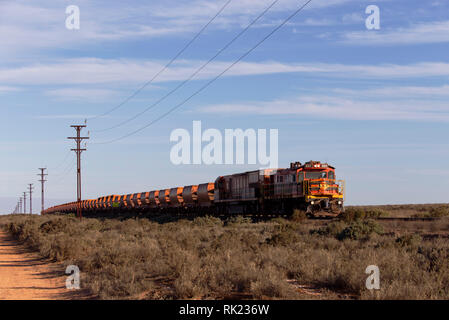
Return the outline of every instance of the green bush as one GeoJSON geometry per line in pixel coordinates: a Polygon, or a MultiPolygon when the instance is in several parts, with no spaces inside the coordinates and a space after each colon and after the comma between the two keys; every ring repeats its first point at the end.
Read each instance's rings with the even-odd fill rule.
{"type": "Polygon", "coordinates": [[[429,215],[431,217],[442,217],[449,216],[449,207],[445,206],[439,206],[441,207],[433,208],[430,210],[429,215]]]}
{"type": "Polygon", "coordinates": [[[321,228],[317,230],[313,229],[309,232],[312,234],[316,234],[320,235],[337,237],[337,235],[341,233],[347,226],[347,224],[343,221],[334,221],[321,228]]]}
{"type": "Polygon", "coordinates": [[[293,230],[289,229],[285,230],[279,231],[275,233],[270,237],[266,239],[266,243],[275,246],[285,246],[295,242],[298,241],[299,237],[298,233],[293,230]]]}
{"type": "Polygon", "coordinates": [[[45,233],[52,234],[69,230],[71,225],[72,227],[74,222],[76,222],[76,218],[56,218],[56,219],[48,221],[45,222],[40,225],[39,230],[40,232],[45,233]]]}
{"type": "Polygon", "coordinates": [[[360,219],[365,218],[365,213],[362,209],[358,208],[354,208],[350,207],[352,208],[346,208],[344,212],[342,213],[340,217],[345,221],[348,222],[360,219]]]}
{"type": "Polygon", "coordinates": [[[418,234],[407,234],[397,238],[395,241],[398,245],[402,247],[411,246],[415,246],[420,244],[422,240],[422,237],[418,234]]]}
{"type": "Polygon", "coordinates": [[[425,211],[412,215],[412,217],[421,218],[437,218],[442,217],[449,216],[449,207],[445,206],[438,206],[440,207],[433,208],[429,209],[431,210],[425,209],[425,211]]]}
{"type": "Polygon", "coordinates": [[[375,208],[365,208],[355,207],[345,208],[345,212],[342,213],[341,217],[344,221],[349,222],[362,219],[373,218],[386,217],[389,215],[387,211],[381,209],[375,208]]]}
{"type": "Polygon", "coordinates": [[[351,239],[355,240],[366,239],[370,237],[370,235],[374,233],[381,234],[383,233],[383,229],[381,225],[372,220],[355,221],[345,228],[339,233],[337,235],[337,240],[351,239]]]}
{"type": "Polygon", "coordinates": [[[297,223],[288,222],[288,220],[283,220],[286,222],[282,223],[276,224],[273,229],[271,237],[267,238],[265,242],[268,244],[275,246],[285,246],[294,243],[298,241],[300,237],[300,233],[298,232],[301,228],[301,225],[297,223]]]}

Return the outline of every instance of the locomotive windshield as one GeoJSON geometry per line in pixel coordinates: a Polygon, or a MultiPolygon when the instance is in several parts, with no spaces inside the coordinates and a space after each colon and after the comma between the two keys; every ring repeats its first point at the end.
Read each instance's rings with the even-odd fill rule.
{"type": "Polygon", "coordinates": [[[305,172],[305,178],[308,179],[323,179],[327,178],[327,173],[325,171],[321,172],[311,171],[313,172],[305,172]]]}

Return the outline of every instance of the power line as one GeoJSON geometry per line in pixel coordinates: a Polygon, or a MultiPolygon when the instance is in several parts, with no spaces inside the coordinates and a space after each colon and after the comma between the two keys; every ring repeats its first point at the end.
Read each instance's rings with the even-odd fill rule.
{"type": "MultiPolygon", "coordinates": [[[[54,180],[45,180],[50,182],[50,190],[52,186],[57,185],[61,182],[65,180],[71,175],[72,171],[76,166],[76,158],[73,158],[71,162],[59,173],[52,175],[48,175],[53,178],[55,177],[58,179],[54,180]]],[[[71,154],[71,151],[73,150],[69,150],[69,154],[71,154]]]]}
{"type": "MultiPolygon", "coordinates": [[[[221,13],[230,3],[233,0],[228,0],[220,9],[201,29],[178,53],[157,73],[153,77],[152,79],[148,81],[142,86],[123,101],[119,104],[105,113],[89,118],[90,121],[97,118],[102,117],[116,110],[122,106],[130,100],[146,87],[150,84],[162,73],[190,46],[204,31],[221,13]]],[[[103,129],[106,130],[108,129],[103,129]]]]}
{"type": "Polygon", "coordinates": [[[15,208],[12,213],[12,214],[16,214],[20,212],[18,211],[19,209],[19,202],[18,202],[15,207],[15,208]]]}
{"type": "Polygon", "coordinates": [[[71,152],[69,149],[68,151],[64,157],[62,162],[61,162],[56,166],[51,169],[56,169],[58,168],[65,163],[65,161],[70,157],[68,157],[71,153],[71,152]]]}
{"type": "Polygon", "coordinates": [[[208,65],[232,44],[239,38],[252,26],[270,10],[279,0],[275,0],[261,13],[249,24],[242,30],[230,41],[223,47],[213,56],[196,70],[186,79],[179,84],[154,103],[142,111],[127,119],[113,126],[103,129],[94,131],[101,132],[117,128],[137,118],[151,109],[167,98],[182,87],[191,80],[208,65]]]}
{"type": "Polygon", "coordinates": [[[70,170],[66,170],[66,172],[62,175],[58,175],[59,179],[55,180],[57,181],[52,183],[55,184],[59,183],[67,178],[72,172],[72,171],[76,166],[75,159],[71,164],[71,166],[67,168],[70,170]]]}
{"type": "Polygon", "coordinates": [[[263,38],[255,45],[250,49],[242,55],[234,62],[218,75],[212,79],[179,104],[173,107],[159,117],[149,123],[138,129],[116,139],[104,142],[96,143],[94,144],[107,144],[115,142],[121,140],[139,132],[143,130],[152,125],[183,105],[206,88],[218,79],[230,69],[248,55],[276,32],[290,20],[306,7],[312,0],[308,0],[307,2],[300,7],[289,16],[280,24],[276,27],[268,34],[263,38]]]}
{"type": "MultiPolygon", "coordinates": [[[[62,176],[66,174],[71,170],[69,169],[72,169],[75,164],[75,160],[77,159],[73,158],[72,157],[72,161],[69,163],[68,164],[62,171],[53,175],[53,177],[57,177],[62,176]]],[[[71,151],[70,149],[69,151],[71,151]]]]}
{"type": "Polygon", "coordinates": [[[48,180],[51,182],[49,186],[47,186],[47,195],[49,191],[48,190],[60,189],[58,186],[62,185],[62,183],[65,183],[68,177],[74,177],[71,175],[77,171],[73,169],[77,168],[76,167],[76,163],[74,162],[73,164],[65,174],[65,175],[62,176],[55,180],[48,180]]]}

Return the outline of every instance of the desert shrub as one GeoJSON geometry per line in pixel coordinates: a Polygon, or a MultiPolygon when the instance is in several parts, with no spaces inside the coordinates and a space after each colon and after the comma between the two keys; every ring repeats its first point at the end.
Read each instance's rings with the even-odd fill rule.
{"type": "Polygon", "coordinates": [[[295,296],[294,289],[290,286],[287,283],[282,277],[275,269],[271,267],[265,270],[262,274],[258,275],[257,279],[250,284],[250,290],[249,290],[256,299],[263,299],[264,297],[287,298],[295,296]]]}
{"type": "MultiPolygon", "coordinates": [[[[449,299],[449,244],[446,239],[424,239],[415,242],[415,236],[406,234],[398,238],[390,233],[382,233],[378,225],[369,219],[357,219],[352,222],[316,220],[300,223],[280,218],[256,223],[238,218],[237,223],[224,225],[214,218],[203,217],[197,221],[181,220],[175,222],[157,223],[147,219],[105,220],[86,218],[81,221],[62,216],[0,216],[0,224],[6,227],[19,239],[39,250],[43,256],[51,257],[65,265],[74,264],[79,266],[83,275],[81,284],[101,299],[192,299],[255,298],[259,299],[340,298],[383,299],[449,299]],[[373,293],[365,288],[365,267],[371,264],[379,266],[381,273],[381,289],[373,293]],[[307,285],[323,295],[315,296],[299,293],[297,285],[307,285]]],[[[440,219],[439,228],[447,227],[440,219]]]]}
{"type": "Polygon", "coordinates": [[[8,230],[21,241],[28,241],[33,244],[37,244],[39,236],[39,233],[37,229],[37,222],[31,219],[27,219],[18,223],[9,223],[7,227],[8,230]]]}
{"type": "Polygon", "coordinates": [[[382,226],[372,220],[364,220],[362,221],[355,221],[351,223],[346,227],[339,233],[337,235],[337,239],[341,240],[348,239],[358,240],[363,239],[369,238],[372,233],[382,234],[383,230],[382,226]]]}
{"type": "Polygon", "coordinates": [[[291,230],[285,230],[279,231],[275,233],[270,237],[266,239],[266,243],[275,246],[285,246],[295,242],[298,240],[299,236],[295,231],[290,229],[291,230]]]}
{"type": "Polygon", "coordinates": [[[57,219],[47,221],[43,223],[39,226],[39,232],[44,233],[52,234],[69,230],[70,227],[76,222],[76,218],[64,218],[60,217],[62,218],[55,218],[57,219]]]}
{"type": "Polygon", "coordinates": [[[429,216],[432,217],[442,217],[449,216],[449,207],[447,206],[439,206],[441,207],[433,208],[429,211],[429,216]]]}
{"type": "Polygon", "coordinates": [[[422,240],[422,237],[418,234],[406,234],[402,236],[397,238],[396,239],[395,241],[399,246],[404,247],[416,246],[420,244],[422,240]]]}
{"type": "Polygon", "coordinates": [[[345,209],[345,213],[344,211],[340,216],[344,221],[349,222],[361,219],[372,218],[386,217],[389,215],[387,211],[377,208],[366,208],[354,207],[350,207],[345,209]]]}
{"type": "Polygon", "coordinates": [[[426,265],[429,271],[434,272],[438,272],[441,277],[444,277],[444,282],[449,284],[449,251],[447,248],[428,246],[421,246],[418,250],[418,254],[424,257],[426,262],[426,265]]]}
{"type": "Polygon", "coordinates": [[[412,217],[417,218],[428,218],[430,217],[430,213],[427,211],[425,212],[420,212],[412,215],[412,217]]]}
{"type": "Polygon", "coordinates": [[[304,222],[307,218],[306,212],[298,209],[294,209],[293,213],[290,219],[295,222],[300,222],[298,223],[304,222]]]}
{"type": "Polygon", "coordinates": [[[347,222],[353,221],[359,219],[365,218],[365,212],[363,209],[359,208],[355,208],[351,207],[352,208],[346,208],[344,212],[340,215],[341,219],[342,219],[347,222]]]}
{"type": "Polygon", "coordinates": [[[332,236],[337,237],[337,235],[341,233],[348,225],[343,221],[334,221],[329,223],[325,226],[318,229],[311,229],[310,234],[322,235],[327,236],[332,236]]]}
{"type": "Polygon", "coordinates": [[[252,221],[252,219],[247,217],[244,217],[240,215],[236,216],[234,216],[227,219],[226,222],[226,226],[233,226],[238,225],[251,223],[252,221]]]}
{"type": "Polygon", "coordinates": [[[275,224],[270,236],[265,241],[267,244],[275,246],[285,246],[297,242],[300,238],[301,224],[297,223],[292,223],[284,219],[284,223],[275,224]]]}
{"type": "Polygon", "coordinates": [[[291,223],[292,222],[283,217],[276,217],[272,219],[271,218],[270,223],[276,224],[283,225],[291,223]]]}
{"type": "Polygon", "coordinates": [[[211,216],[206,216],[202,217],[198,217],[193,220],[193,224],[197,226],[212,226],[214,225],[221,226],[223,225],[223,221],[220,218],[211,216]]]}
{"type": "Polygon", "coordinates": [[[366,211],[366,218],[371,218],[388,217],[389,215],[389,213],[382,209],[375,208],[367,210],[366,211]]]}
{"type": "Polygon", "coordinates": [[[174,287],[176,298],[183,299],[188,298],[192,298],[201,297],[205,292],[205,288],[199,285],[195,284],[195,280],[194,276],[193,279],[189,273],[189,276],[184,275],[177,278],[174,282],[174,287]]]}
{"type": "Polygon", "coordinates": [[[437,218],[449,216],[449,207],[445,206],[438,206],[440,207],[436,207],[428,209],[423,210],[418,213],[412,215],[412,217],[423,218],[437,218]]]}

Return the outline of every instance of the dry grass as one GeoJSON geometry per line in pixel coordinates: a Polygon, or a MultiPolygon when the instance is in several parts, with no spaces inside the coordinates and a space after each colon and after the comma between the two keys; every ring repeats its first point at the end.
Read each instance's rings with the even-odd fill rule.
{"type": "Polygon", "coordinates": [[[346,210],[352,212],[356,211],[360,212],[362,211],[368,214],[372,213],[372,218],[378,214],[385,217],[387,216],[390,217],[438,217],[449,216],[449,204],[401,204],[399,205],[382,205],[360,206],[348,206],[346,210]]]}
{"type": "Polygon", "coordinates": [[[110,219],[102,220],[90,218],[79,221],[73,217],[61,216],[0,216],[0,223],[18,238],[39,251],[42,255],[65,263],[78,265],[82,271],[81,284],[103,299],[179,299],[183,298],[218,299],[230,297],[280,299],[316,298],[405,299],[449,299],[449,244],[447,239],[436,238],[428,239],[410,235],[405,231],[400,234],[393,234],[377,223],[370,220],[328,222],[304,220],[300,215],[293,222],[279,218],[266,222],[255,223],[240,217],[224,222],[217,218],[207,217],[163,223],[156,223],[144,218],[122,220],[110,219]],[[365,268],[372,264],[380,267],[381,289],[373,292],[365,288],[365,268]],[[306,286],[318,294],[305,294],[293,283],[306,286]]]}

